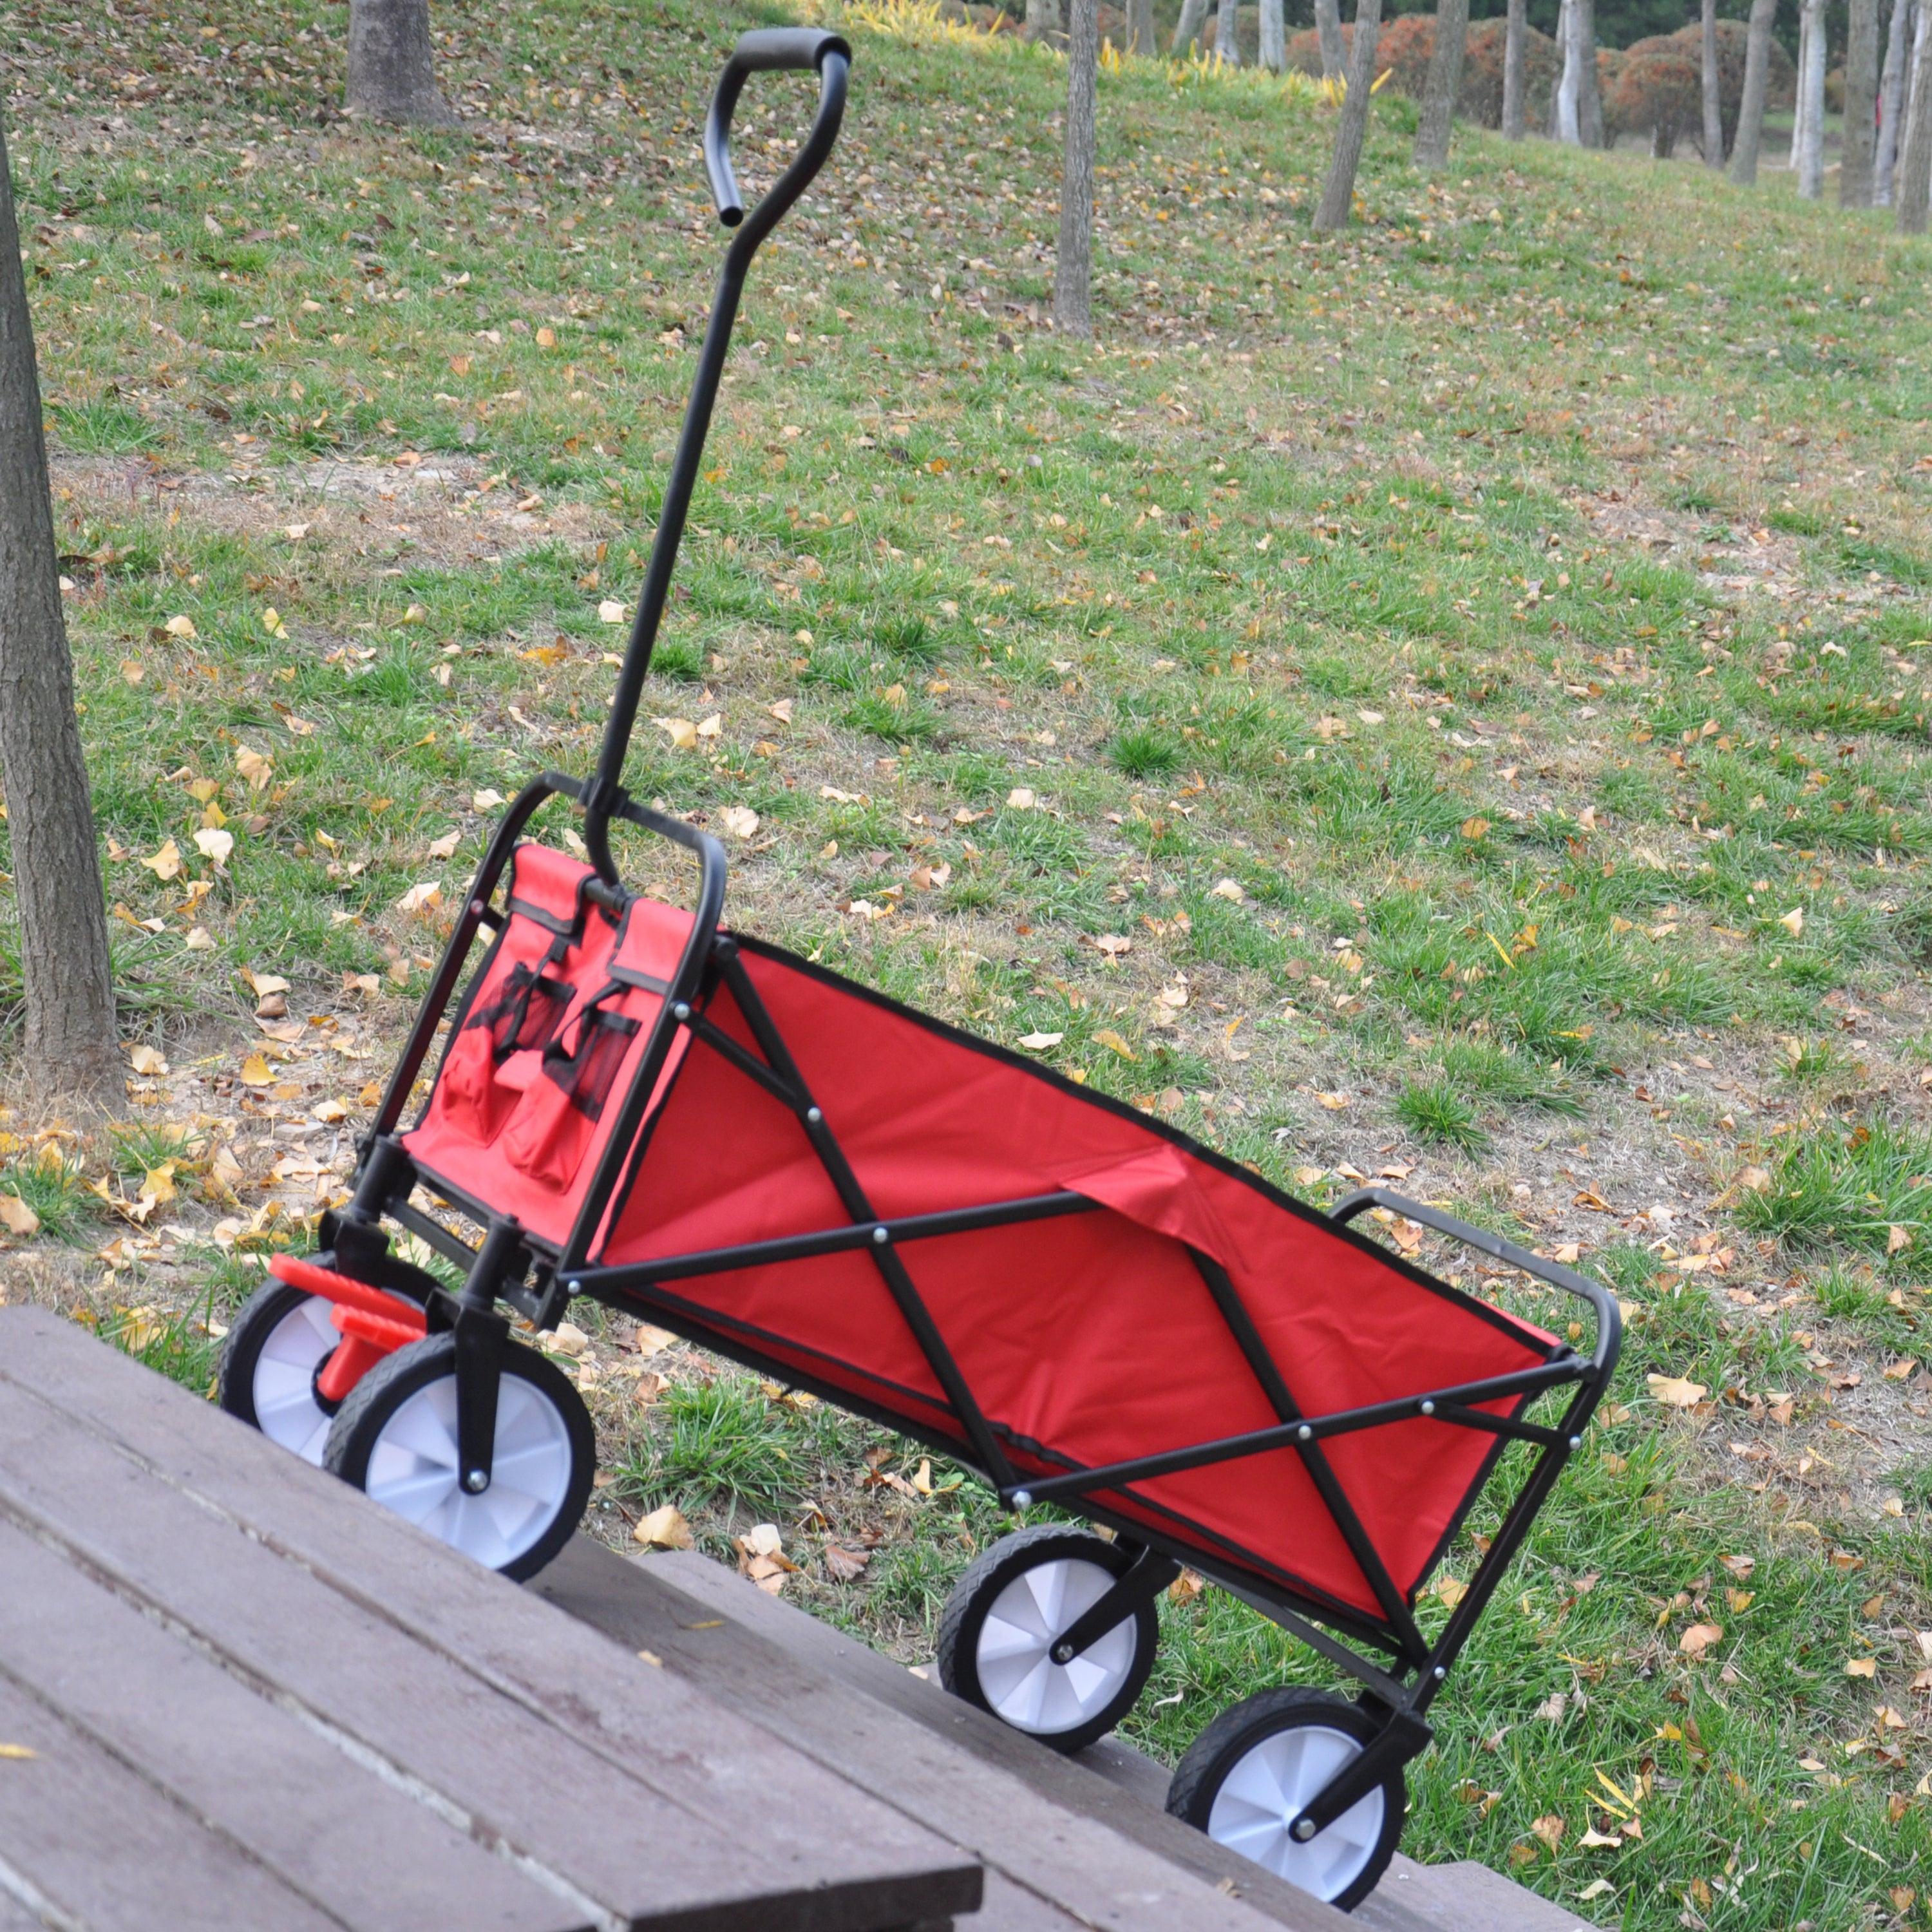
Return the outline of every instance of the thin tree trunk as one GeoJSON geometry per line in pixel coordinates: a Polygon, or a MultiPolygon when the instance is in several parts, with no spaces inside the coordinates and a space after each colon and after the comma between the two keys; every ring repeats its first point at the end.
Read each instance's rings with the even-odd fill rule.
{"type": "Polygon", "coordinates": [[[1929,206],[1932,206],[1932,34],[1927,33],[1922,14],[1912,72],[1910,104],[1903,148],[1898,160],[1896,188],[1896,224],[1899,232],[1916,235],[1927,231],[1929,206]]]}
{"type": "Polygon", "coordinates": [[[1355,179],[1364,142],[1376,72],[1375,62],[1379,34],[1382,0],[1358,0],[1351,59],[1331,165],[1312,225],[1317,233],[1334,232],[1346,227],[1350,218],[1355,179]]]}
{"type": "Polygon", "coordinates": [[[1126,19],[1130,52],[1145,57],[1153,57],[1157,51],[1153,0],[1127,0],[1126,19]]]}
{"type": "Polygon", "coordinates": [[[1260,0],[1258,61],[1262,67],[1276,74],[1286,70],[1286,34],[1283,0],[1260,0]]]}
{"type": "Polygon", "coordinates": [[[1068,92],[1058,245],[1054,285],[1053,317],[1057,330],[1082,338],[1091,334],[1090,292],[1094,219],[1094,196],[1100,0],[1069,0],[1067,60],[1068,92]]]}
{"type": "Polygon", "coordinates": [[[1932,0],[1919,0],[1915,9],[1910,46],[1911,53],[1906,69],[1897,152],[1894,160],[1893,184],[1894,202],[1900,189],[1900,178],[1912,137],[1918,104],[1915,78],[1919,60],[1926,50],[1929,28],[1932,30],[1932,0]]]}
{"type": "Polygon", "coordinates": [[[122,1090],[104,901],[61,596],[34,349],[4,130],[0,129],[0,781],[4,781],[24,994],[24,1070],[29,1085],[42,1092],[110,1101],[122,1090]]]}
{"type": "Polygon", "coordinates": [[[1200,36],[1207,15],[1210,0],[1184,0],[1171,48],[1172,53],[1177,57],[1186,56],[1200,36]]]}
{"type": "Polygon", "coordinates": [[[1893,0],[1880,89],[1874,172],[1874,204],[1888,207],[1892,200],[1894,177],[1906,92],[1906,80],[1910,61],[1912,10],[1912,0],[1893,0]]]}
{"type": "Polygon", "coordinates": [[[1826,40],[1823,0],[1803,0],[1804,14],[1810,28],[1802,46],[1803,59],[1798,76],[1802,136],[1796,164],[1798,195],[1805,199],[1820,200],[1822,192],[1826,40]]]}
{"type": "Polygon", "coordinates": [[[1341,78],[1346,69],[1346,50],[1340,19],[1339,0],[1313,0],[1314,16],[1324,79],[1341,78]]]}
{"type": "Polygon", "coordinates": [[[1805,69],[1812,37],[1814,16],[1809,0],[1799,0],[1799,43],[1795,69],[1794,112],[1790,148],[1786,166],[1795,175],[1798,171],[1806,121],[1807,98],[1804,82],[1805,69]]]}
{"type": "Polygon", "coordinates": [[[1600,149],[1605,146],[1604,120],[1598,64],[1598,44],[1594,26],[1594,0],[1573,0],[1573,34],[1580,45],[1578,102],[1579,138],[1583,146],[1600,149]]]}
{"type": "Polygon", "coordinates": [[[1220,0],[1217,8],[1215,51],[1216,58],[1232,66],[1240,62],[1238,38],[1238,0],[1220,0]]]}
{"type": "Polygon", "coordinates": [[[1871,206],[1879,52],[1879,0],[1850,0],[1845,89],[1845,118],[1840,181],[1840,206],[1845,208],[1871,206]]]}
{"type": "Polygon", "coordinates": [[[1504,139],[1514,141],[1522,139],[1526,131],[1526,112],[1525,74],[1526,0],[1508,0],[1505,31],[1501,128],[1504,139]]]}
{"type": "Polygon", "coordinates": [[[1703,159],[1707,167],[1721,170],[1724,162],[1720,80],[1716,0],[1701,0],[1701,69],[1703,159]]]}
{"type": "Polygon", "coordinates": [[[1576,27],[1577,0],[1562,0],[1558,37],[1564,62],[1560,79],[1552,98],[1552,137],[1572,146],[1580,143],[1581,68],[1576,27]]]}
{"type": "Polygon", "coordinates": [[[441,125],[451,124],[455,118],[436,86],[427,0],[350,0],[348,45],[346,106],[351,114],[382,122],[441,125]]]}
{"type": "Polygon", "coordinates": [[[1768,81],[1771,38],[1778,0],[1753,0],[1748,26],[1747,57],[1741,104],[1730,165],[1730,178],[1736,185],[1752,186],[1756,182],[1768,81]]]}
{"type": "Polygon", "coordinates": [[[1469,0],[1438,0],[1434,45],[1420,110],[1413,154],[1415,165],[1426,170],[1439,170],[1448,164],[1454,112],[1459,100],[1469,11],[1469,0]]]}

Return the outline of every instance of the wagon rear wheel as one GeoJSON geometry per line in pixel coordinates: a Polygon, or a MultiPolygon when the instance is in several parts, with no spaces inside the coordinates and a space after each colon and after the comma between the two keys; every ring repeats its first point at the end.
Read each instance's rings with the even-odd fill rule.
{"type": "Polygon", "coordinates": [[[1132,1561],[1131,1552],[1088,1532],[1048,1525],[1011,1534],[985,1551],[963,1573],[948,1600],[940,1625],[938,1661],[946,1689],[1064,1753],[1078,1750],[1113,1730],[1136,1702],[1151,1670],[1157,1648],[1158,1620],[1153,1602],[1144,1602],[1077,1656],[1061,1664],[1050,1654],[1058,1636],[1106,1593],[1132,1561]]]}
{"type": "Polygon", "coordinates": [[[1375,1718],[1358,1706],[1306,1689],[1277,1688],[1246,1699],[1214,1719],[1183,1756],[1172,1779],[1166,1806],[1169,1812],[1321,1900],[1348,1910],[1370,1894],[1394,1855],[1404,1822],[1406,1790],[1402,1771],[1396,1769],[1325,1828],[1304,1843],[1292,1838],[1288,1826],[1310,1802],[1362,1752],[1381,1729],[1375,1718]]]}
{"type": "MultiPolygon", "coordinates": [[[[316,1378],[344,1337],[332,1322],[332,1303],[272,1277],[256,1290],[238,1312],[224,1340],[218,1373],[218,1406],[313,1464],[320,1465],[336,1407],[322,1398],[316,1389],[316,1378]]],[[[422,1300],[398,1295],[398,1306],[413,1310],[422,1300]]]]}
{"type": "Polygon", "coordinates": [[[534,1575],[560,1551],[576,1528],[590,1495],[595,1471],[594,1428],[581,1396],[562,1372],[535,1349],[514,1345],[505,1349],[497,1403],[491,1481],[480,1494],[469,1493],[460,1479],[458,1449],[455,1337],[444,1333],[402,1348],[370,1370],[346,1399],[329,1432],[322,1466],[452,1547],[518,1581],[534,1575]]]}

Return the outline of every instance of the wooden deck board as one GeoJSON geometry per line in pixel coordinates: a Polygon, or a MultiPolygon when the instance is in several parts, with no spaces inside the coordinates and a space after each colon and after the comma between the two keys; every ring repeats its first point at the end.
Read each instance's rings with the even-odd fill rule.
{"type": "Polygon", "coordinates": [[[944,1831],[986,1863],[990,1884],[980,1923],[1004,1928],[1075,1925],[1136,1932],[1342,1932],[1349,1919],[1270,1875],[978,1711],[925,1685],[897,1666],[700,1556],[676,1555],[628,1561],[580,1538],[530,1588],[633,1646],[652,1650],[667,1667],[748,1712],[802,1750],[944,1831]]]}
{"type": "Polygon", "coordinates": [[[352,1762],[292,1714],[256,1694],[213,1660],[18,1530],[0,1522],[0,1652],[8,1670],[117,1759],[179,1802],[320,1906],[368,1932],[418,1932],[440,1918],[483,1932],[577,1932],[592,1922],[420,1803],[403,1801],[369,1768],[352,1762]]]}
{"type": "Polygon", "coordinates": [[[341,1923],[309,1903],[243,1850],[202,1825],[193,1814],[117,1760],[5,1675],[0,1672],[0,1740],[32,1750],[34,1757],[0,1759],[0,1897],[10,1898],[28,1926],[78,1924],[94,1932],[342,1932],[341,1923]]]}
{"type": "MultiPolygon", "coordinates": [[[[650,1670],[596,1633],[488,1573],[43,1310],[0,1309],[0,1516],[167,1630],[248,1694],[282,1707],[333,1750],[373,1769],[406,1802],[440,1810],[467,1836],[512,1857],[556,1898],[612,1924],[854,1932],[937,1921],[973,1910],[982,1890],[979,1865],[921,1825],[838,1778],[696,1689],[650,1670]]],[[[484,1923],[457,1912],[442,1922],[484,1923]]]]}

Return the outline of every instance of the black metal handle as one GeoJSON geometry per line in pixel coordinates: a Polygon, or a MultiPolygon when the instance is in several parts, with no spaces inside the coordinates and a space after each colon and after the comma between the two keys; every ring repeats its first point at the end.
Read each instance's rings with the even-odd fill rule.
{"type": "Polygon", "coordinates": [[[1350,1194],[1330,1210],[1330,1220],[1345,1224],[1370,1208],[1381,1207],[1406,1216],[1588,1303],[1596,1316],[1597,1337],[1591,1357],[1599,1385],[1606,1382],[1620,1352],[1622,1318],[1617,1299],[1600,1284],[1560,1264],[1537,1256],[1520,1246],[1444,1212],[1383,1188],[1371,1186],[1350,1194]]]}
{"type": "Polygon", "coordinates": [[[727,226],[736,227],[746,217],[730,154],[730,123],[740,92],[749,74],[765,71],[818,71],[821,82],[819,109],[812,129],[791,164],[755,212],[761,233],[769,230],[802,193],[832,149],[842,117],[850,49],[838,34],[809,28],[754,29],[741,35],[722,76],[706,119],[703,142],[705,164],[720,220],[727,226]]]}

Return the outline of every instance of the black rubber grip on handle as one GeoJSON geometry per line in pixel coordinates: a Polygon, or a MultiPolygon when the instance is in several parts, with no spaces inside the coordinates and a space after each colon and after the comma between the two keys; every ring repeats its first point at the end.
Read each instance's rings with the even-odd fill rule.
{"type": "Polygon", "coordinates": [[[820,77],[820,110],[810,136],[771,196],[770,222],[774,223],[802,191],[829,152],[842,116],[846,76],[851,56],[849,44],[836,33],[810,28],[754,29],[741,35],[722,73],[706,119],[703,142],[705,165],[719,219],[728,227],[736,227],[746,218],[730,154],[730,123],[745,80],[757,71],[818,71],[820,77]]]}
{"type": "Polygon", "coordinates": [[[817,70],[826,50],[836,50],[850,59],[850,47],[840,35],[825,30],[800,28],[752,29],[741,34],[730,59],[746,72],[817,70]]]}

